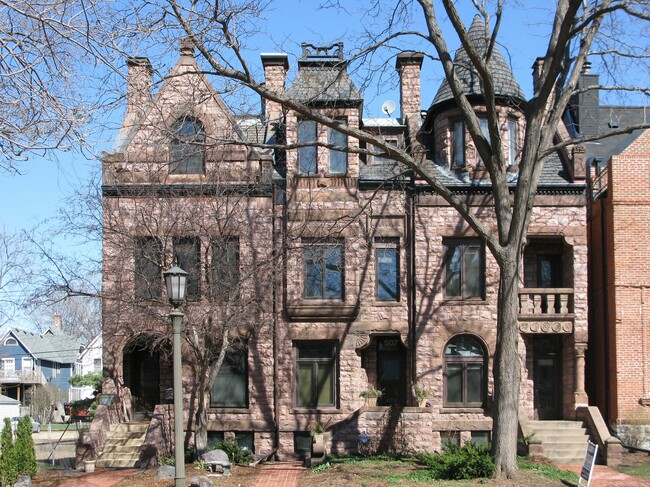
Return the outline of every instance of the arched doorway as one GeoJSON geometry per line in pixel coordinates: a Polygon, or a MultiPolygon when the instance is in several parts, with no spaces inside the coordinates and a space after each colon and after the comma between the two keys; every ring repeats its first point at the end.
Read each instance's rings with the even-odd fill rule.
{"type": "Polygon", "coordinates": [[[160,386],[160,356],[158,350],[153,350],[141,343],[133,342],[125,348],[123,359],[123,372],[124,384],[130,389],[133,400],[133,407],[134,411],[143,412],[152,412],[156,404],[161,403],[160,386]]]}

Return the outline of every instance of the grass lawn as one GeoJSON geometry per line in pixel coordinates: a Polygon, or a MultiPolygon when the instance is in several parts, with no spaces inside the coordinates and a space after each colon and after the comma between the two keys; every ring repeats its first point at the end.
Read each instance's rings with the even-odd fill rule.
{"type": "Polygon", "coordinates": [[[616,470],[622,473],[643,479],[649,481],[650,481],[650,465],[639,465],[637,466],[625,466],[615,467],[616,470]]]}

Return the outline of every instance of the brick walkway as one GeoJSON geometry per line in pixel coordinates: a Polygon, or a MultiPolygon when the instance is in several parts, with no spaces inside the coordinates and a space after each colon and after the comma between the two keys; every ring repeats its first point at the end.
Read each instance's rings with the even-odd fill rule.
{"type": "Polygon", "coordinates": [[[301,472],[305,470],[301,463],[295,462],[277,462],[273,463],[262,464],[258,467],[260,471],[259,475],[259,479],[256,487],[298,487],[298,478],[301,472]]]}
{"type": "MultiPolygon", "coordinates": [[[[590,487],[650,487],[650,482],[618,472],[604,465],[596,465],[591,480],[590,487]]],[[[563,466],[562,468],[573,472],[579,475],[582,467],[575,465],[570,466],[563,466]]]]}
{"type": "Polygon", "coordinates": [[[134,472],[134,469],[125,469],[121,470],[117,470],[101,471],[85,474],[77,478],[68,480],[58,486],[61,487],[110,487],[116,484],[134,472]]]}

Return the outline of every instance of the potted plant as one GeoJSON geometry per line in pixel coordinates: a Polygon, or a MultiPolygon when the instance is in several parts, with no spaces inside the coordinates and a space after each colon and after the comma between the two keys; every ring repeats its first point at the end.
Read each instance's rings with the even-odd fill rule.
{"type": "Polygon", "coordinates": [[[383,395],[383,391],[372,386],[368,386],[366,390],[360,393],[360,397],[365,398],[368,406],[372,407],[377,405],[377,399],[383,395]]]}
{"type": "Polygon", "coordinates": [[[428,389],[421,388],[416,384],[413,389],[413,392],[416,399],[419,407],[426,407],[426,402],[432,392],[428,389]]]}
{"type": "Polygon", "coordinates": [[[310,433],[313,439],[313,444],[324,444],[325,442],[326,426],[319,421],[314,422],[310,423],[309,428],[310,433]]]}

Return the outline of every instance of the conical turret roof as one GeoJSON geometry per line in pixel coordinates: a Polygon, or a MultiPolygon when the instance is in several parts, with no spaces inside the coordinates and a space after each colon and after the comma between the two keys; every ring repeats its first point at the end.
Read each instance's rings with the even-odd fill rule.
{"type": "MultiPolygon", "coordinates": [[[[488,65],[493,76],[495,93],[497,97],[513,98],[524,102],[525,97],[511,70],[500,51],[495,45],[488,65]]],[[[456,74],[461,83],[464,94],[468,96],[483,96],[478,73],[473,65],[465,49],[462,47],[457,50],[454,60],[456,74]]],[[[479,55],[484,56],[488,49],[490,37],[485,25],[480,16],[476,15],[468,32],[469,42],[475,46],[479,55]]],[[[438,91],[431,106],[433,107],[453,100],[453,94],[446,78],[438,91]]]]}

